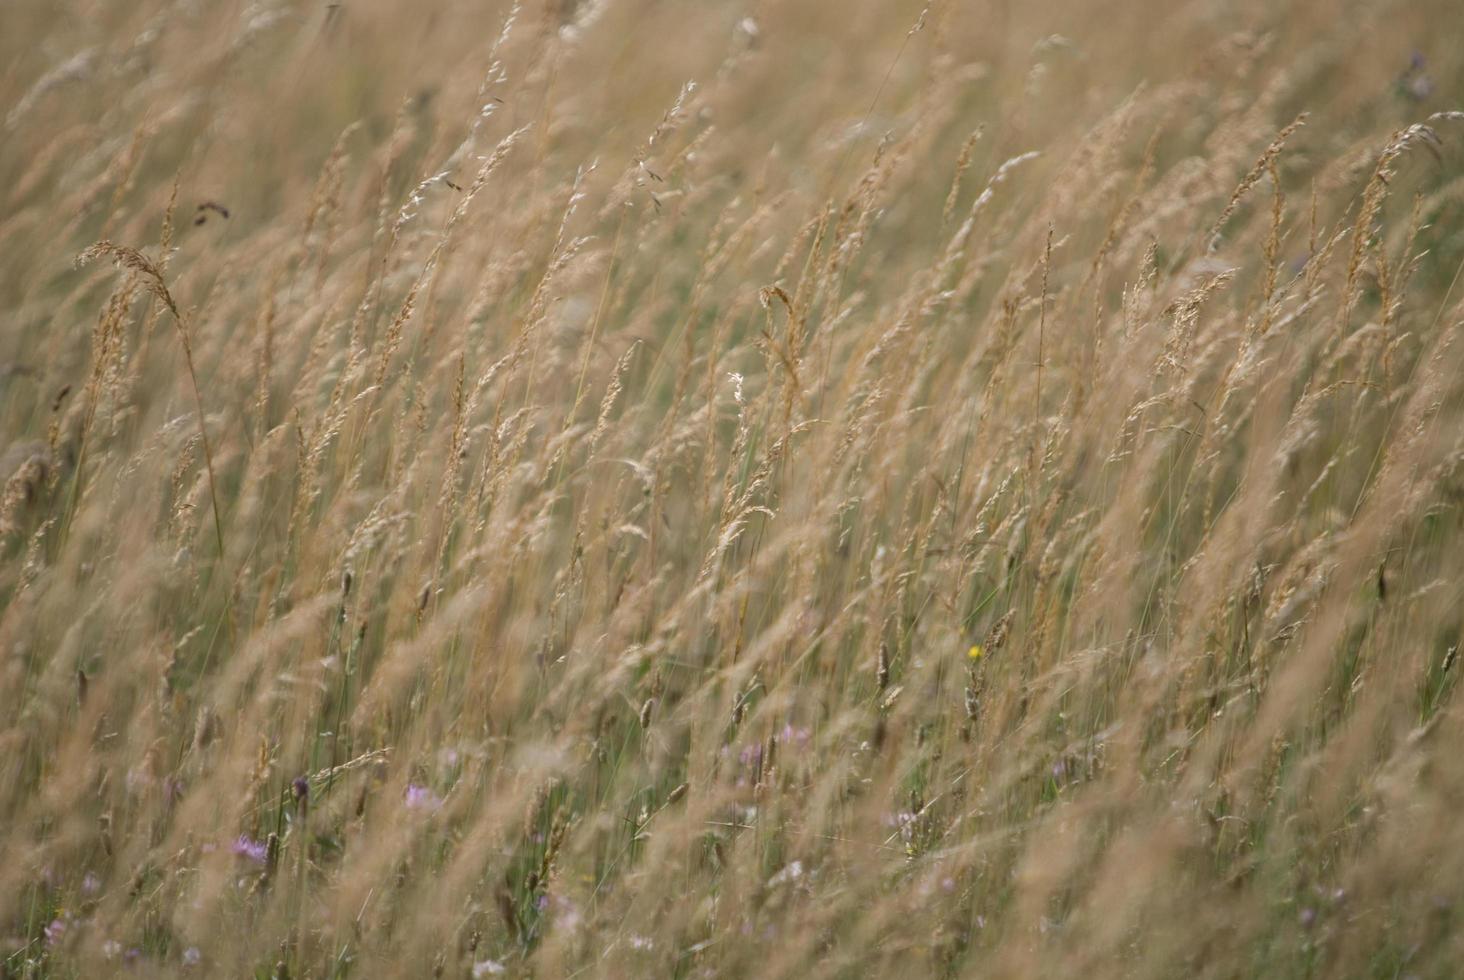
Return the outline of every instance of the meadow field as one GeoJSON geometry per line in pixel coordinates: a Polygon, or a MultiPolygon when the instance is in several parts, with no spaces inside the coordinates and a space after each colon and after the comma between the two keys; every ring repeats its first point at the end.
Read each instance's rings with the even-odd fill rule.
{"type": "Polygon", "coordinates": [[[1464,701],[1457,692],[1464,593],[1464,21],[1456,0],[421,0],[3,0],[0,4],[0,977],[1384,978],[1464,976],[1464,701]]]}

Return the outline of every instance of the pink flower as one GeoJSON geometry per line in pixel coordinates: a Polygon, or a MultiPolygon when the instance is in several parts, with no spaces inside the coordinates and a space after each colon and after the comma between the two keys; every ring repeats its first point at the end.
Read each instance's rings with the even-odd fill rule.
{"type": "Polygon", "coordinates": [[[405,805],[408,809],[429,812],[434,812],[442,806],[443,800],[428,788],[417,784],[409,784],[406,790],[405,805]]]}
{"type": "Polygon", "coordinates": [[[62,916],[55,919],[44,928],[46,944],[53,947],[62,941],[68,928],[69,916],[62,916]]]}

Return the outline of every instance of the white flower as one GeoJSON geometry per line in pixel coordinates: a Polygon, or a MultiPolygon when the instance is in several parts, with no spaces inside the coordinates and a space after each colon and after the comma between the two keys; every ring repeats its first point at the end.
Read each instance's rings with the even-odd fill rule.
{"type": "Polygon", "coordinates": [[[773,887],[795,881],[802,877],[804,871],[801,861],[795,860],[784,867],[771,878],[768,883],[769,887],[773,887]]]}

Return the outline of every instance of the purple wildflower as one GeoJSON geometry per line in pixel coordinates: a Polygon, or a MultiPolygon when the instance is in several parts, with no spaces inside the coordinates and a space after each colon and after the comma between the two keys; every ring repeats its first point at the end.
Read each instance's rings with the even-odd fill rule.
{"type": "Polygon", "coordinates": [[[885,827],[893,829],[898,828],[904,833],[915,821],[918,815],[909,811],[903,811],[893,814],[886,814],[882,821],[885,827]]]}
{"type": "Polygon", "coordinates": [[[809,729],[795,726],[790,723],[784,725],[777,739],[780,745],[787,747],[796,747],[800,748],[806,746],[810,740],[811,736],[809,729]]]}
{"type": "Polygon", "coordinates": [[[186,790],[186,785],[180,778],[168,777],[163,782],[164,800],[167,806],[171,808],[179,802],[186,790]]]}
{"type": "Polygon", "coordinates": [[[185,967],[197,966],[202,960],[201,952],[196,946],[190,946],[182,953],[182,961],[185,967]]]}
{"type": "Polygon", "coordinates": [[[67,930],[69,916],[64,915],[55,919],[44,928],[45,941],[48,946],[54,947],[62,941],[67,930]]]}
{"type": "Polygon", "coordinates": [[[233,843],[232,852],[258,864],[264,864],[267,858],[268,850],[266,843],[254,840],[246,835],[240,835],[233,843]]]}
{"type": "Polygon", "coordinates": [[[562,896],[555,896],[553,901],[554,909],[554,924],[557,929],[574,930],[579,924],[581,918],[577,908],[571,900],[562,896]]]}
{"type": "Polygon", "coordinates": [[[1408,68],[1398,77],[1398,88],[1403,97],[1416,101],[1426,101],[1433,93],[1435,88],[1433,78],[1425,71],[1426,63],[1422,52],[1413,51],[1408,68]]]}
{"type": "Polygon", "coordinates": [[[406,791],[405,804],[408,809],[430,812],[436,811],[441,807],[443,800],[428,788],[414,783],[408,785],[406,791]]]}

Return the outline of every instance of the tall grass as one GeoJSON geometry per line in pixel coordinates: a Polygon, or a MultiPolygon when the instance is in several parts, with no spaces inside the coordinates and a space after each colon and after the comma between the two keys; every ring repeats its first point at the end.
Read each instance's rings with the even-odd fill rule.
{"type": "Polygon", "coordinates": [[[1455,696],[1464,590],[1463,118],[1447,100],[1464,81],[1452,2],[765,3],[236,3],[8,1],[0,15],[0,536],[0,975],[861,977],[865,976],[1452,977],[1464,955],[1464,711],[1455,696]]]}

